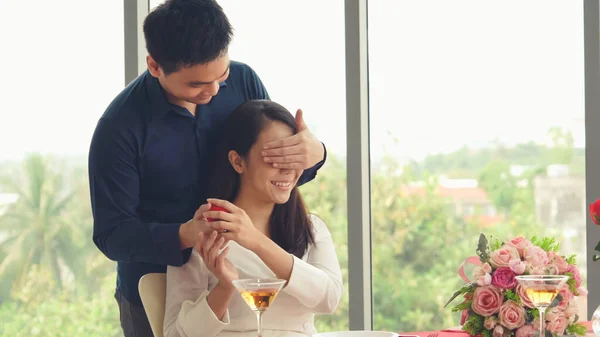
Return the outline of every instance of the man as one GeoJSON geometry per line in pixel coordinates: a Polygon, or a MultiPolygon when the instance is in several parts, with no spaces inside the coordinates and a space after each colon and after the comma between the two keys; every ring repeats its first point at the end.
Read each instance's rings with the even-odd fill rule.
{"type": "MultiPolygon", "coordinates": [[[[212,0],[171,0],[159,6],[148,15],[144,23],[148,70],[126,87],[111,103],[99,121],[92,140],[89,156],[89,175],[94,224],[93,239],[98,248],[109,258],[118,262],[116,299],[120,309],[121,325],[126,336],[153,336],[138,293],[138,280],[146,273],[166,271],[166,265],[180,266],[186,263],[200,231],[206,229],[204,213],[209,209],[204,192],[214,144],[218,141],[220,124],[236,106],[250,99],[268,99],[267,91],[254,71],[247,65],[229,60],[227,52],[233,30],[221,7],[212,0]]],[[[263,155],[265,161],[276,167],[306,169],[300,183],[311,181],[325,161],[325,147],[306,129],[300,109],[296,118],[299,134],[267,144],[263,155]]]]}

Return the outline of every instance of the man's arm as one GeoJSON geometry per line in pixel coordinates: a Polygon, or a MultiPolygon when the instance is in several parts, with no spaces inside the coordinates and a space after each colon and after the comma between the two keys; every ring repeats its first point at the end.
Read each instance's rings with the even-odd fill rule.
{"type": "Polygon", "coordinates": [[[108,258],[115,261],[132,262],[141,262],[181,266],[189,256],[189,251],[182,252],[179,235],[181,223],[166,223],[142,222],[137,214],[137,209],[139,202],[139,182],[140,178],[137,166],[138,154],[137,148],[138,144],[134,136],[129,132],[119,130],[113,125],[111,120],[101,119],[96,128],[91,144],[89,155],[89,176],[91,200],[94,221],[93,234],[94,243],[108,258]]]}

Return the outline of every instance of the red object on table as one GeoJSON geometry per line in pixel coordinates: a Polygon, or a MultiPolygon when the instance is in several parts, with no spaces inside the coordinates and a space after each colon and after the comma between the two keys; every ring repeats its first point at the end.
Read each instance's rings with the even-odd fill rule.
{"type": "MultiPolygon", "coordinates": [[[[222,207],[215,205],[211,205],[210,211],[220,211],[229,213],[230,212],[222,207]]],[[[208,218],[207,217],[207,221],[211,222],[220,219],[208,218]]]]}
{"type": "MultiPolygon", "coordinates": [[[[448,329],[436,331],[409,332],[397,332],[401,336],[416,335],[420,337],[428,337],[434,335],[437,337],[472,337],[467,333],[462,331],[458,329],[448,329]]],[[[588,336],[591,331],[592,333],[591,326],[591,322],[589,321],[579,322],[583,324],[588,328],[588,336]]]]}

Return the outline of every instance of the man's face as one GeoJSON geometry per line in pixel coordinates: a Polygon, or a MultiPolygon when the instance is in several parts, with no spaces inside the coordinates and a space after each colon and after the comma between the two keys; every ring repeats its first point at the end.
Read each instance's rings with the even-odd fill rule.
{"type": "Polygon", "coordinates": [[[189,67],[183,67],[175,72],[166,75],[157,63],[148,55],[148,66],[152,75],[157,78],[165,91],[171,103],[186,107],[191,104],[196,105],[200,105],[209,103],[213,96],[217,95],[221,83],[225,81],[229,74],[229,58],[227,54],[217,59],[204,64],[200,64],[189,67]]]}

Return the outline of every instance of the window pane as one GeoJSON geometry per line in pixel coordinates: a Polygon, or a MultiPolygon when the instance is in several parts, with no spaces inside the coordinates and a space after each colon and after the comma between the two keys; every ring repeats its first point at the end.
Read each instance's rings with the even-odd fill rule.
{"type": "Polygon", "coordinates": [[[149,6],[151,11],[154,7],[155,7],[164,2],[166,1],[160,0],[149,0],[149,6]]]}
{"type": "Polygon", "coordinates": [[[123,1],[104,1],[56,0],[52,1],[0,1],[0,30],[9,33],[0,35],[0,44],[5,47],[0,55],[3,76],[2,99],[0,103],[0,261],[0,334],[8,336],[31,335],[52,336],[119,336],[118,310],[113,298],[115,283],[115,265],[101,254],[92,242],[92,222],[87,175],[87,157],[89,144],[97,121],[114,96],[124,87],[123,1]]]}
{"type": "Polygon", "coordinates": [[[489,2],[473,0],[449,1],[442,0],[426,1],[377,0],[369,2],[369,15],[370,123],[371,127],[374,329],[409,331],[449,328],[458,325],[460,316],[442,307],[462,282],[456,271],[463,259],[474,255],[480,231],[503,240],[516,235],[555,236],[561,243],[562,254],[577,254],[579,267],[585,278],[585,226],[586,220],[584,159],[583,18],[582,1],[550,1],[546,0],[489,2]]]}
{"type": "MultiPolygon", "coordinates": [[[[348,330],[347,261],[346,169],[345,81],[344,2],[340,0],[291,2],[274,0],[241,1],[237,0],[219,0],[234,29],[234,37],[229,53],[231,59],[246,63],[254,69],[263,81],[272,100],[282,104],[293,113],[299,108],[303,109],[305,119],[311,132],[327,146],[327,163],[320,171],[316,179],[300,188],[310,211],[323,219],[332,233],[345,280],[345,294],[335,315],[327,315],[315,318],[317,331],[348,330]]],[[[152,8],[164,1],[151,1],[152,8]]]]}

